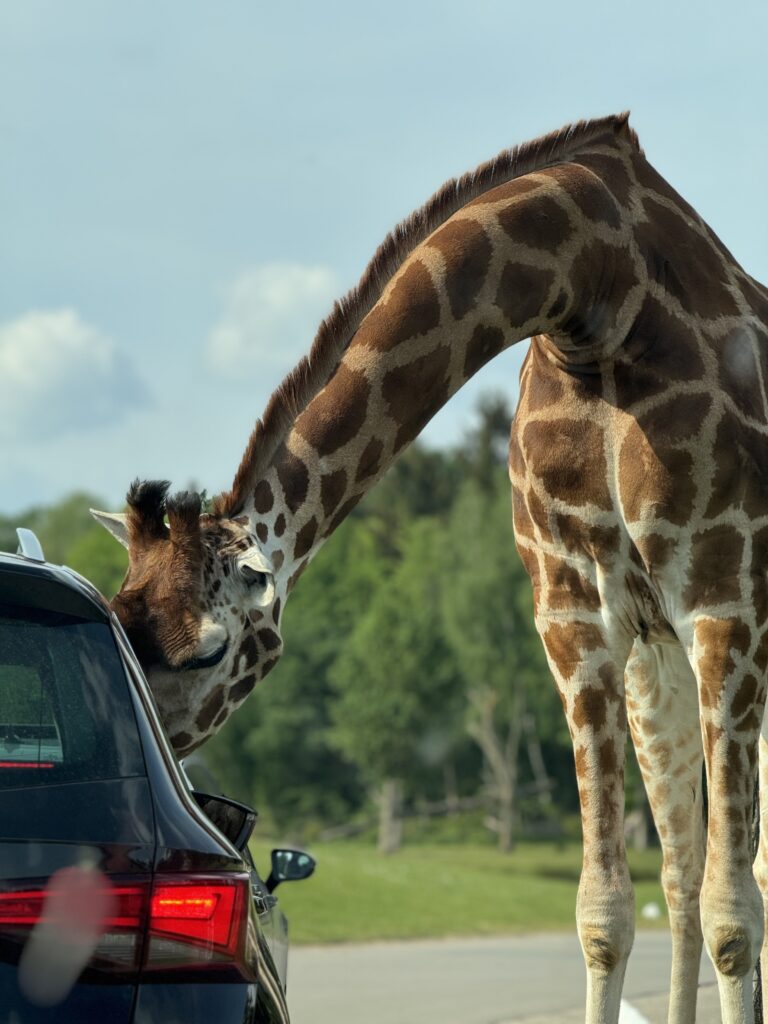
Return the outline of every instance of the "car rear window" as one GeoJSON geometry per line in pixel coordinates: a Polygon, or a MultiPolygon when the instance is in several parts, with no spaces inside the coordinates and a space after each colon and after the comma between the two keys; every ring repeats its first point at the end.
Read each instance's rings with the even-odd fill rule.
{"type": "Polygon", "coordinates": [[[130,777],[145,774],[142,753],[126,676],[109,626],[104,621],[89,621],[63,612],[36,608],[22,608],[0,604],[0,789],[130,777]]]}

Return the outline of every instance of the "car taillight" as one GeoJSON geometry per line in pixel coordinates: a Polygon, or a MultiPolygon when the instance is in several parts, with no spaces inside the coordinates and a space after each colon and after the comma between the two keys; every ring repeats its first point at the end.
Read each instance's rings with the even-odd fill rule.
{"type": "MultiPolygon", "coordinates": [[[[107,890],[109,913],[102,921],[100,932],[91,955],[91,965],[102,970],[135,970],[138,964],[145,915],[144,908],[147,898],[147,882],[136,885],[110,885],[107,890]]],[[[35,927],[48,926],[60,934],[62,943],[69,938],[67,922],[60,920],[53,921],[46,913],[47,887],[9,893],[0,893],[0,937],[24,943],[35,927]]],[[[76,925],[72,925],[72,938],[77,940],[76,925]]]]}
{"type": "MultiPolygon", "coordinates": [[[[232,970],[249,977],[250,970],[244,959],[250,895],[250,883],[247,874],[161,876],[131,884],[103,879],[107,886],[102,892],[107,899],[108,912],[102,921],[88,964],[88,968],[103,972],[137,972],[179,971],[186,968],[232,970]]],[[[34,929],[49,929],[56,941],[51,948],[77,938],[77,925],[46,914],[47,887],[0,893],[0,938],[23,945],[34,929]]]]}
{"type": "Polygon", "coordinates": [[[174,966],[236,963],[244,949],[250,891],[248,875],[213,878],[164,878],[155,880],[150,902],[148,951],[145,960],[145,967],[150,970],[174,966]]]}

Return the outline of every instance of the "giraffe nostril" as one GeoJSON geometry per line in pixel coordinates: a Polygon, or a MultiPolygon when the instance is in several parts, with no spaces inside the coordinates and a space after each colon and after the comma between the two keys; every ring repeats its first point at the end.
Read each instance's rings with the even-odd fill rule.
{"type": "Polygon", "coordinates": [[[267,583],[267,573],[253,568],[249,565],[244,563],[240,567],[240,574],[242,578],[248,586],[256,586],[265,587],[267,583]]]}

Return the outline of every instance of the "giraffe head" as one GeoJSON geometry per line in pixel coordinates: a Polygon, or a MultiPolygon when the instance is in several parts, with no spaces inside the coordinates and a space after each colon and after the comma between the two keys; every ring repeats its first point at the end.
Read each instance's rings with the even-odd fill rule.
{"type": "Polygon", "coordinates": [[[124,514],[91,512],[128,550],[130,567],[112,605],[150,682],[172,743],[180,756],[190,752],[212,734],[275,664],[282,648],[279,626],[281,604],[272,566],[249,531],[246,518],[229,519],[201,513],[201,496],[186,492],[168,498],[168,482],[134,482],[127,495],[128,512],[124,514]]]}

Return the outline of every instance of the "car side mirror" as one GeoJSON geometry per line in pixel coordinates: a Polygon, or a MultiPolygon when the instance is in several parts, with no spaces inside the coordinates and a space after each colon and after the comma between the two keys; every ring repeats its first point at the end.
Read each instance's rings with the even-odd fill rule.
{"type": "Polygon", "coordinates": [[[258,816],[256,811],[248,806],[222,796],[215,796],[192,790],[192,795],[195,801],[206,816],[235,847],[240,853],[245,848],[251,836],[258,816]]]}
{"type": "Polygon", "coordinates": [[[267,889],[270,893],[282,882],[303,880],[311,876],[315,869],[316,861],[308,854],[299,850],[284,848],[272,849],[271,860],[271,872],[265,884],[267,889]]]}

